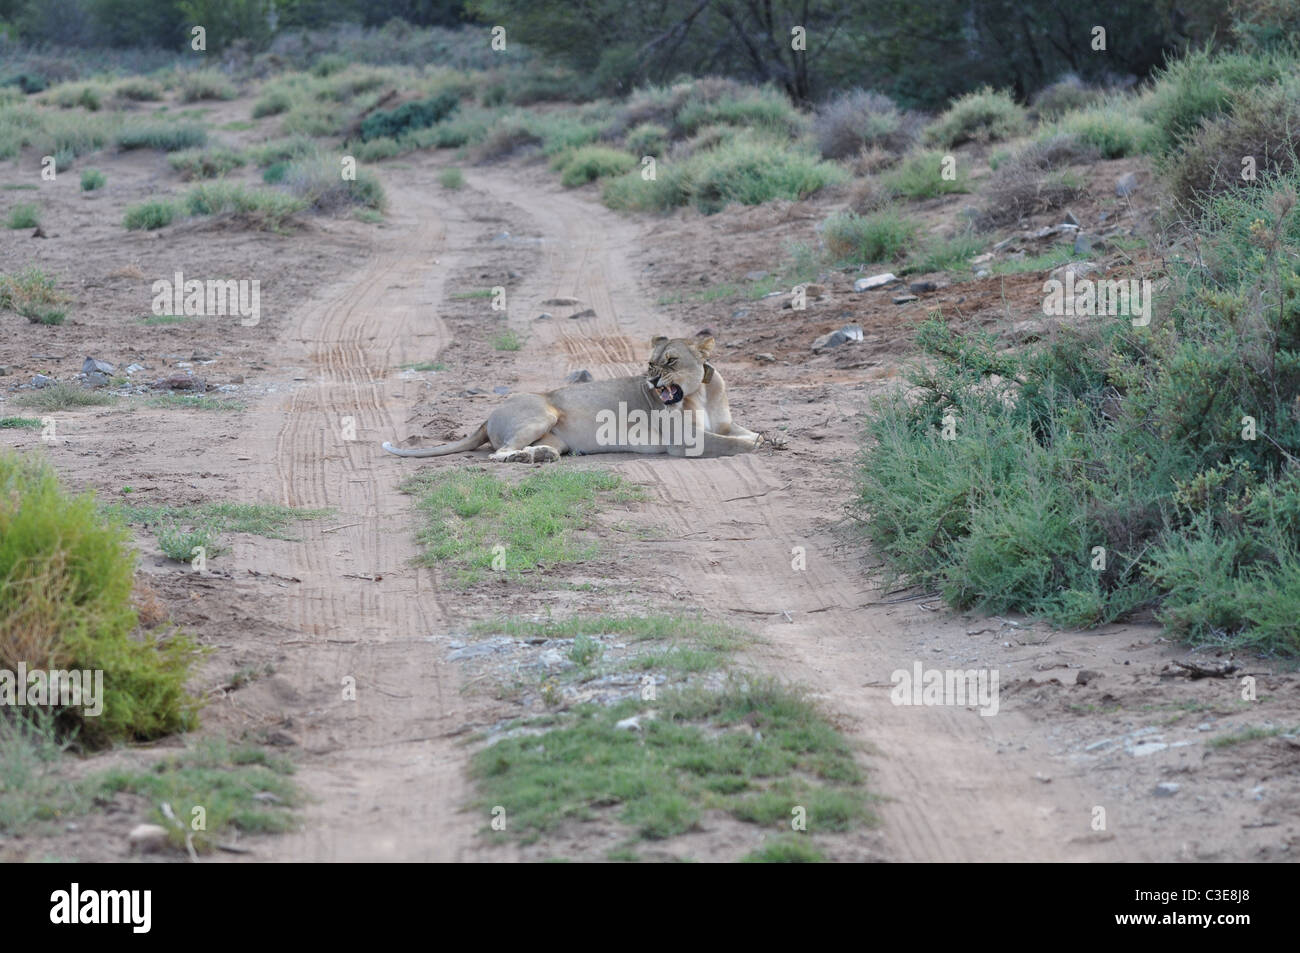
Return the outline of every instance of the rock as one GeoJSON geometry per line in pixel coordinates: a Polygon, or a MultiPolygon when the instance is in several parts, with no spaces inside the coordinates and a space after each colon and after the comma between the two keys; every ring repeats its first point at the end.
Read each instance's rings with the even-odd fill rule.
{"type": "Polygon", "coordinates": [[[1100,271],[1100,267],[1093,262],[1071,262],[1054,269],[1049,273],[1049,277],[1056,280],[1065,281],[1068,274],[1072,273],[1076,279],[1081,278],[1100,271]]]}
{"type": "Polygon", "coordinates": [[[499,395],[507,395],[510,391],[509,387],[504,385],[495,385],[492,390],[493,393],[499,395]]]}
{"type": "Polygon", "coordinates": [[[819,298],[825,295],[826,291],[825,287],[821,285],[812,283],[808,283],[804,287],[805,294],[807,298],[819,298]]]}
{"type": "Polygon", "coordinates": [[[459,396],[471,397],[474,396],[480,396],[486,394],[487,392],[480,388],[469,388],[460,392],[459,396]]]}
{"type": "Polygon", "coordinates": [[[1076,227],[1081,227],[1081,224],[1072,211],[1066,209],[1063,219],[1063,224],[1067,224],[1076,227]]]}
{"type": "Polygon", "coordinates": [[[48,387],[58,382],[55,379],[42,374],[33,375],[31,386],[38,389],[48,387]]]}
{"type": "Polygon", "coordinates": [[[245,384],[245,377],[242,375],[235,375],[230,378],[230,384],[245,384]]]}
{"type": "Polygon", "coordinates": [[[1079,671],[1076,676],[1076,684],[1081,685],[1087,685],[1089,682],[1101,677],[1101,673],[1095,671],[1083,669],[1079,671]]]}
{"type": "Polygon", "coordinates": [[[0,376],[8,376],[10,372],[9,368],[6,366],[0,365],[0,376]]]}
{"type": "Polygon", "coordinates": [[[534,320],[540,321],[543,320],[549,320],[553,317],[550,313],[544,312],[537,316],[534,320]]]}
{"type": "Polygon", "coordinates": [[[1138,187],[1137,177],[1135,173],[1130,172],[1116,180],[1115,189],[1117,196],[1125,197],[1133,193],[1138,187]]]}
{"type": "Polygon", "coordinates": [[[812,348],[814,351],[829,348],[834,348],[851,341],[861,341],[863,337],[862,329],[856,325],[846,325],[845,327],[821,336],[813,342],[812,348]]]}
{"type": "Polygon", "coordinates": [[[582,369],[570,373],[565,379],[566,383],[580,383],[590,381],[594,379],[588,369],[582,369]]]}
{"type": "Polygon", "coordinates": [[[982,268],[975,271],[974,276],[977,278],[985,278],[990,276],[991,272],[987,269],[982,268]]]}
{"type": "Polygon", "coordinates": [[[616,722],[615,727],[616,730],[641,731],[640,716],[632,716],[616,722]]]}
{"type": "Polygon", "coordinates": [[[994,256],[990,251],[974,257],[970,259],[970,264],[973,266],[984,264],[992,260],[994,256]]]}
{"type": "Polygon", "coordinates": [[[757,362],[762,363],[775,363],[777,359],[772,353],[762,352],[761,353],[755,354],[753,359],[757,362]]]}
{"type": "Polygon", "coordinates": [[[196,362],[211,362],[215,359],[205,352],[199,351],[194,351],[189,361],[196,362]]]}
{"type": "Polygon", "coordinates": [[[563,666],[566,660],[557,649],[550,649],[541,653],[538,658],[539,664],[547,668],[551,668],[563,666]]]}
{"type": "Polygon", "coordinates": [[[581,304],[580,299],[566,297],[549,298],[540,303],[544,306],[569,307],[581,304]]]}
{"type": "Polygon", "coordinates": [[[696,332],[696,337],[711,337],[715,336],[715,331],[711,328],[706,327],[696,332]]]}
{"type": "Polygon", "coordinates": [[[268,732],[265,738],[267,744],[286,747],[297,746],[299,742],[293,735],[281,729],[275,729],[268,732]]]}
{"type": "Polygon", "coordinates": [[[596,317],[596,313],[594,309],[589,308],[569,315],[569,319],[575,319],[592,318],[596,317]]]}
{"type": "Polygon", "coordinates": [[[178,375],[156,381],[151,387],[156,390],[204,392],[207,388],[206,383],[203,379],[182,375],[178,375]]]}
{"type": "Polygon", "coordinates": [[[111,380],[107,374],[96,372],[84,373],[80,375],[83,379],[87,387],[96,388],[107,386],[111,380]]]}
{"type": "Polygon", "coordinates": [[[283,799],[274,793],[267,791],[263,791],[252,794],[251,799],[260,802],[274,804],[284,804],[283,799]]]}
{"type": "Polygon", "coordinates": [[[168,831],[160,825],[152,824],[140,824],[131,830],[128,836],[129,848],[132,853],[151,853],[162,849],[167,845],[168,831]]]}
{"type": "Polygon", "coordinates": [[[1155,741],[1151,741],[1129,746],[1125,749],[1127,753],[1134,757],[1144,757],[1164,750],[1169,747],[1166,743],[1155,741]]]}
{"type": "Polygon", "coordinates": [[[510,279],[518,279],[522,277],[521,273],[510,269],[507,273],[507,277],[510,279]]]}
{"type": "Polygon", "coordinates": [[[760,281],[764,279],[768,276],[768,272],[761,270],[755,270],[746,273],[744,277],[749,281],[760,281]]]}
{"type": "Polygon", "coordinates": [[[132,363],[124,370],[128,375],[133,374],[146,369],[145,367],[137,363],[132,363]]]}
{"type": "Polygon", "coordinates": [[[913,294],[902,294],[894,297],[892,300],[895,305],[900,305],[912,302],[918,300],[917,296],[913,294]]]}
{"type": "Polygon", "coordinates": [[[98,373],[106,375],[112,375],[115,370],[115,366],[109,363],[88,356],[83,363],[82,372],[84,374],[98,373]]]}
{"type": "Polygon", "coordinates": [[[919,281],[909,284],[909,290],[914,294],[925,294],[934,292],[938,290],[938,285],[932,281],[919,281]]]}
{"type": "Polygon", "coordinates": [[[739,308],[732,312],[731,317],[735,319],[746,317],[750,314],[750,310],[746,308],[739,308]]]}
{"type": "Polygon", "coordinates": [[[1172,782],[1161,782],[1156,785],[1153,792],[1156,797],[1162,797],[1166,798],[1175,796],[1180,791],[1180,784],[1172,782]]]}
{"type": "Polygon", "coordinates": [[[861,292],[886,286],[899,280],[893,273],[884,273],[874,276],[857,279],[854,284],[854,292],[861,292]]]}

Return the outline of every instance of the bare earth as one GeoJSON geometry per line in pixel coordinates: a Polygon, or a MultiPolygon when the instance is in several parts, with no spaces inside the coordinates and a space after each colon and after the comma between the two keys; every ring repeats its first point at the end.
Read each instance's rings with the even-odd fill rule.
{"type": "MultiPolygon", "coordinates": [[[[786,436],[788,447],[708,461],[614,455],[563,459],[561,467],[611,467],[647,490],[648,501],[599,517],[607,552],[579,578],[623,579],[628,591],[669,608],[701,608],[758,636],[742,664],[806,685],[859,750],[882,822],[877,829],[819,839],[833,859],[906,861],[1025,860],[1292,860],[1300,822],[1300,746],[1279,736],[1213,748],[1207,740],[1300,722],[1299,678],[1252,659],[1238,660],[1257,677],[1260,702],[1244,703],[1233,680],[1162,678],[1160,669],[1188,652],[1141,623],[1079,634],[1023,620],[953,615],[932,594],[882,591],[845,511],[868,397],[896,381],[914,322],[932,309],[989,325],[1033,318],[1041,275],[968,282],[899,308],[885,291],[853,296],[846,275],[805,313],[779,310],[779,300],[727,305],[690,303],[690,292],[780,264],[782,241],[811,241],[830,200],[662,219],[625,219],[599,206],[595,190],[563,190],[538,163],[472,169],[459,192],[437,186],[438,157],[411,155],[380,168],[392,209],[383,227],[323,219],[290,236],[251,234],[218,220],[169,228],[163,240],[121,229],[120,212],[170,175],[161,157],[129,155],[101,163],[115,187],[90,200],[76,193],[75,176],[41,186],[51,238],[0,234],[4,262],[36,262],[77,288],[72,321],[60,328],[31,327],[14,315],[0,351],[0,395],[39,372],[71,377],[87,354],[163,376],[182,361],[249,401],[243,414],[116,407],[57,413],[61,440],[46,451],[67,480],[109,498],[181,503],[228,499],[335,509],[330,519],[302,524],[299,542],[240,536],[206,576],[146,554],[141,564],[173,617],[216,650],[205,667],[205,729],[283,747],[300,763],[298,779],[312,797],[300,833],[245,840],[254,860],[495,860],[598,856],[606,826],[574,827],[532,849],[489,844],[466,772],[472,732],[518,712],[510,703],[475,690],[447,647],[472,619],[596,607],[579,592],[481,586],[463,592],[441,585],[438,571],[413,567],[412,499],[396,489],[419,465],[381,452],[382,439],[436,442],[472,431],[500,399],[491,389],[546,390],[582,367],[598,378],[641,371],[651,335],[713,332],[739,423],[786,436]],[[200,318],[184,326],[142,327],[152,279],[183,269],[188,276],[260,275],[266,316],[256,329],[200,318]],[[1002,707],[994,718],[970,708],[894,706],[889,676],[918,662],[929,668],[998,670],[1002,707]],[[526,340],[520,352],[494,351],[489,342],[502,323],[485,300],[451,297],[496,284],[508,288],[508,324],[526,340]],[[815,357],[807,346],[815,336],[851,320],[868,332],[865,343],[815,357]],[[237,668],[271,664],[276,674],[234,691],[222,688],[237,668]],[[437,359],[445,371],[400,371],[402,365],[437,359]],[[541,305],[557,296],[579,299],[574,309],[541,305]],[[1175,797],[1156,797],[1158,782],[1179,784],[1175,797]],[[806,551],[806,570],[791,568],[796,546],[806,551]]],[[[0,857],[120,859],[139,806],[126,801],[71,832],[0,842],[0,857]]],[[[654,856],[733,861],[759,844],[764,831],[711,816],[702,831],[661,844],[654,856]]],[[[34,432],[1,430],[3,445],[33,450],[42,444],[34,432]]],[[[427,461],[434,468],[487,466],[482,453],[427,461]]],[[[1,214],[30,193],[0,192],[1,214]]],[[[145,755],[128,750],[88,762],[145,755]]]]}

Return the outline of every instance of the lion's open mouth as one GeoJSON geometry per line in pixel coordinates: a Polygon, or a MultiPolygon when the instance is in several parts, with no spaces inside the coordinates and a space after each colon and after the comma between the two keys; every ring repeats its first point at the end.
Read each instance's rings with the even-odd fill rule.
{"type": "Polygon", "coordinates": [[[675,404],[683,399],[683,392],[681,388],[673,383],[659,388],[654,388],[655,392],[665,405],[675,404]]]}

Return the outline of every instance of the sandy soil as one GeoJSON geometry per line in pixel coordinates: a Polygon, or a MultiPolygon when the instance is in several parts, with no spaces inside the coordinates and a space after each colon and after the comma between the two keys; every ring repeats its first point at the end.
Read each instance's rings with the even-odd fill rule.
{"type": "MultiPolygon", "coordinates": [[[[572,577],[621,578],[630,595],[704,610],[759,637],[743,664],[807,685],[854,743],[880,801],[880,829],[826,838],[829,856],[845,860],[1288,860],[1294,856],[1300,811],[1300,742],[1280,736],[1223,746],[1207,744],[1254,726],[1292,728],[1300,721],[1296,676],[1251,659],[1239,660],[1258,680],[1259,702],[1241,703],[1235,682],[1162,676],[1168,661],[1188,654],[1143,624],[1067,633],[1025,620],[955,616],[926,593],[881,591],[845,510],[867,399],[895,379],[915,321],[934,308],[1002,329],[1035,317],[1041,275],[966,282],[896,307],[887,292],[855,296],[843,274],[804,314],[780,309],[778,299],[733,305],[655,301],[779,265],[783,240],[809,241],[833,199],[654,219],[621,218],[599,206],[594,190],[564,191],[540,165],[523,162],[471,170],[460,192],[438,187],[439,157],[411,156],[379,168],[393,209],[385,226],[317,219],[291,235],[252,235],[219,220],[165,229],[159,238],[121,230],[121,208],[168,183],[171,174],[156,156],[124,155],[102,163],[115,187],[93,200],[78,195],[73,175],[41,186],[51,238],[0,234],[5,263],[35,261],[76,284],[73,319],[61,328],[32,327],[13,315],[0,352],[0,395],[39,372],[70,377],[87,354],[157,373],[210,359],[195,369],[250,403],[243,414],[115,408],[59,413],[61,440],[46,450],[67,479],[107,497],[179,503],[231,498],[335,509],[331,519],[302,525],[299,542],[235,536],[234,551],[201,576],[147,555],[141,566],[173,616],[215,650],[204,671],[205,729],[286,748],[300,764],[299,779],[312,797],[300,834],[246,840],[254,860],[493,860],[596,856],[603,825],[565,830],[541,851],[487,844],[470,802],[465,737],[511,713],[507,703],[470,687],[447,647],[472,618],[592,607],[581,592],[482,585],[461,593],[442,585],[438,571],[414,568],[410,502],[396,487],[419,467],[485,467],[484,454],[415,462],[381,453],[384,438],[436,442],[472,430],[499,399],[492,389],[546,390],[577,368],[601,378],[640,370],[651,335],[714,332],[737,420],[751,429],[784,433],[788,447],[714,461],[618,456],[564,460],[559,466],[610,466],[646,489],[649,501],[600,517],[607,553],[572,577]],[[177,271],[261,277],[267,317],[258,329],[204,319],[181,326],[143,327],[149,281],[177,271]],[[896,706],[888,699],[892,671],[925,667],[998,669],[1002,707],[994,718],[970,708],[896,706]],[[488,341],[502,321],[481,301],[451,295],[498,284],[509,290],[508,324],[526,338],[520,352],[494,351],[488,341]],[[867,332],[862,345],[813,356],[811,339],[852,320],[867,332]],[[234,691],[224,688],[235,669],[268,664],[275,673],[234,691]],[[572,320],[543,300],[572,296],[596,315],[572,320]],[[401,365],[435,359],[446,371],[402,372],[401,365]],[[807,569],[792,569],[793,548],[804,547],[807,569]],[[1156,796],[1159,782],[1179,784],[1174,797],[1156,796]],[[356,701],[344,699],[345,680],[355,679],[356,701]]],[[[69,832],[0,844],[5,856],[120,859],[140,806],[126,801],[69,832]]],[[[712,816],[700,832],[662,844],[654,856],[731,860],[756,845],[757,832],[712,816]]],[[[0,431],[2,445],[34,450],[41,441],[28,431],[0,431]]],[[[0,192],[0,215],[32,193],[0,192]]]]}

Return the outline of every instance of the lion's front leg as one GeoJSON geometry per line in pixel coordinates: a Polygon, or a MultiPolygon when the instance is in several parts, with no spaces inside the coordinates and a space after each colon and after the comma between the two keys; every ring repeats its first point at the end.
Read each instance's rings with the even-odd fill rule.
{"type": "Polygon", "coordinates": [[[751,452],[757,449],[761,444],[763,439],[759,433],[746,436],[725,435],[710,431],[699,431],[693,435],[694,439],[677,444],[668,444],[667,451],[670,456],[701,457],[719,457],[751,452]]]}

